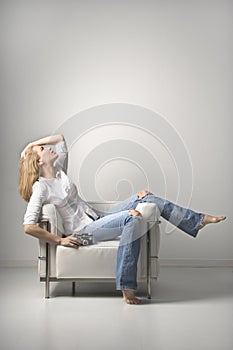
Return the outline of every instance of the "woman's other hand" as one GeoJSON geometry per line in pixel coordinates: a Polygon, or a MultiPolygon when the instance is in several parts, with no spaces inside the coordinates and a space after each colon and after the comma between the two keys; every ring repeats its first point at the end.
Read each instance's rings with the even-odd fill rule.
{"type": "Polygon", "coordinates": [[[80,245],[80,243],[78,242],[73,238],[69,236],[68,237],[62,238],[61,237],[60,245],[68,247],[78,248],[80,245]]]}

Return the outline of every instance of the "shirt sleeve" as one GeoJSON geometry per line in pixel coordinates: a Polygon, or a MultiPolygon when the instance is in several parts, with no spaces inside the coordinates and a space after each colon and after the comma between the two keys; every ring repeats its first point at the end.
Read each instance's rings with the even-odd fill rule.
{"type": "Polygon", "coordinates": [[[41,213],[42,206],[45,201],[45,196],[43,192],[44,192],[42,188],[40,181],[36,181],[33,186],[33,191],[31,197],[27,206],[26,212],[24,216],[24,220],[23,225],[36,224],[38,223],[39,217],[41,213]]]}
{"type": "Polygon", "coordinates": [[[55,151],[58,155],[58,157],[54,163],[55,171],[63,170],[66,174],[67,173],[68,163],[68,151],[66,143],[66,141],[65,140],[55,145],[55,151]]]}

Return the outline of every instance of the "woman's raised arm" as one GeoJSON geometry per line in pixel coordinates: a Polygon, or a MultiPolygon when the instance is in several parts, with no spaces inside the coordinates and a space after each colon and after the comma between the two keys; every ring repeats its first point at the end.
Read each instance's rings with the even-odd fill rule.
{"type": "Polygon", "coordinates": [[[28,149],[33,146],[35,146],[47,144],[55,145],[63,141],[64,141],[64,136],[60,134],[56,135],[52,135],[36,140],[29,143],[23,150],[21,154],[21,158],[25,157],[25,154],[28,149]]]}

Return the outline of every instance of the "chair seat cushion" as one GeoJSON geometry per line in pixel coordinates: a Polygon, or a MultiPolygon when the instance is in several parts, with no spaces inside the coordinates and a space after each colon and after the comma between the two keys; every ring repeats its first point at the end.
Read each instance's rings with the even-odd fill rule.
{"type": "Polygon", "coordinates": [[[100,242],[94,245],[86,246],[82,246],[77,249],[61,246],[57,246],[56,259],[56,266],[57,278],[74,278],[78,276],[80,278],[115,278],[116,274],[116,259],[119,240],[114,240],[110,241],[100,242]]]}
{"type": "MultiPolygon", "coordinates": [[[[56,255],[56,276],[58,279],[65,278],[83,278],[106,279],[116,279],[116,266],[117,252],[120,240],[119,238],[115,240],[100,242],[94,245],[80,247],[77,249],[61,246],[57,246],[56,255]]],[[[146,265],[145,252],[146,246],[145,242],[146,238],[145,236],[141,238],[141,249],[138,262],[138,280],[146,279],[146,265]]],[[[159,272],[159,266],[158,259],[153,259],[151,266],[152,277],[157,277],[159,272]]]]}

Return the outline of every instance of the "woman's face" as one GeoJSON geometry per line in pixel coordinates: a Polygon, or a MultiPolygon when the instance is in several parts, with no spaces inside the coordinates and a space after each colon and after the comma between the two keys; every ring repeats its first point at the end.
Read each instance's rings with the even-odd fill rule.
{"type": "Polygon", "coordinates": [[[39,161],[44,164],[53,164],[56,159],[58,158],[58,154],[55,152],[50,149],[52,148],[47,148],[43,146],[33,146],[33,151],[37,153],[38,154],[40,158],[39,161]]]}

